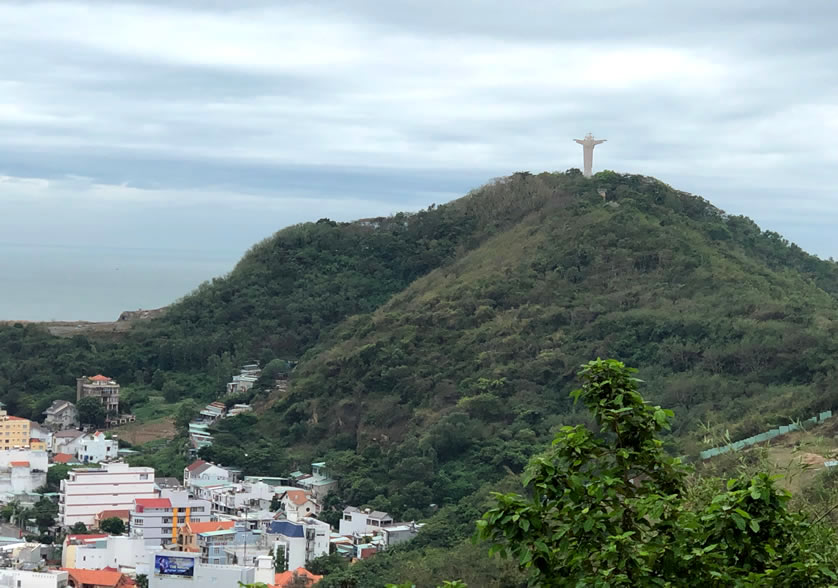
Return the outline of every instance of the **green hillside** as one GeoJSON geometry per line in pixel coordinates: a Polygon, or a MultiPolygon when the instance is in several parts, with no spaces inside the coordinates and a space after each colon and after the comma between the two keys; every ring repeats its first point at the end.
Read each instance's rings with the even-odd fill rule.
{"type": "MultiPolygon", "coordinates": [[[[418,216],[424,224],[440,214],[461,228],[433,270],[419,277],[369,312],[356,312],[329,330],[322,330],[293,373],[290,391],[245,427],[227,423],[207,456],[229,463],[275,439],[271,447],[293,464],[324,456],[344,478],[344,499],[420,517],[429,503],[445,504],[469,494],[484,482],[518,470],[558,425],[577,419],[567,397],[577,366],[593,356],[614,357],[639,367],[653,399],[677,411],[672,451],[697,453],[704,427],[729,428],[733,437],[744,437],[779,422],[838,405],[836,391],[828,385],[834,372],[838,271],[834,263],[818,260],[743,217],[729,217],[703,200],[674,190],[651,178],[602,173],[589,181],[569,174],[518,174],[485,187],[461,200],[418,216]],[[606,202],[597,193],[597,188],[606,189],[606,202]]],[[[400,241],[410,234],[395,232],[391,221],[377,229],[400,241]]]]}
{"type": "MultiPolygon", "coordinates": [[[[704,438],[729,432],[734,440],[838,405],[838,392],[832,383],[838,369],[838,264],[813,257],[744,217],[728,216],[704,200],[647,177],[603,172],[588,180],[572,169],[566,173],[518,174],[496,180],[456,201],[416,213],[340,224],[327,219],[287,228],[252,248],[229,275],[210,281],[172,306],[164,317],[139,324],[120,340],[56,339],[37,326],[0,326],[0,398],[13,414],[36,418],[54,397],[71,397],[75,376],[104,371],[125,385],[125,403],[141,413],[165,400],[182,428],[201,402],[217,399],[237,364],[278,359],[298,361],[286,393],[277,393],[266,378],[244,399],[256,405],[256,413],[222,421],[204,458],[241,465],[247,474],[282,474],[323,458],[342,482],[324,517],[334,519],[344,504],[367,505],[409,520],[433,516],[424,540],[366,567],[385,566],[394,579],[421,559],[423,568],[472,561],[467,547],[447,553],[467,535],[488,489],[520,471],[531,455],[545,446],[560,425],[587,420],[568,400],[579,365],[595,357],[612,357],[639,368],[647,396],[677,413],[668,450],[693,455],[704,447],[704,438]]],[[[182,468],[182,438],[152,446],[138,458],[169,474],[182,468]]],[[[487,564],[482,577],[517,572],[487,564]]]]}

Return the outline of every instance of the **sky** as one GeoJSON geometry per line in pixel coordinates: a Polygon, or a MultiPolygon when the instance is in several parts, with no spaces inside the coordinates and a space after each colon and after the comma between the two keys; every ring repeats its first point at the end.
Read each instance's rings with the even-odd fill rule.
{"type": "Polygon", "coordinates": [[[37,290],[44,301],[62,298],[48,313],[108,314],[121,309],[165,304],[208,278],[228,271],[248,247],[286,225],[324,217],[346,220],[416,209],[455,198],[495,177],[525,170],[536,172],[581,167],[581,148],[572,141],[590,132],[609,141],[595,149],[594,168],[655,176],[679,189],[701,195],[732,214],[744,214],[822,257],[838,257],[834,228],[838,222],[838,74],[837,4],[832,0],[785,1],[666,1],[604,0],[581,2],[477,0],[329,1],[85,0],[47,3],[29,0],[0,3],[0,280],[19,286],[16,301],[0,286],[0,316],[46,318],[27,292],[37,290]],[[106,309],[98,302],[74,306],[84,294],[53,275],[58,268],[75,277],[100,275],[133,283],[106,309]]]}

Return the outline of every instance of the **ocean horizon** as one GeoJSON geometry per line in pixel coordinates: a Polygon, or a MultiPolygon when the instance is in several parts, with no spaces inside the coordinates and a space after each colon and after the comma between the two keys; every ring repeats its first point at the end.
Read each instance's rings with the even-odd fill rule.
{"type": "Polygon", "coordinates": [[[125,310],[152,309],[168,305],[188,294],[203,282],[230,272],[244,252],[240,251],[215,251],[168,248],[135,248],[51,245],[24,243],[0,243],[0,321],[114,321],[125,310]]]}

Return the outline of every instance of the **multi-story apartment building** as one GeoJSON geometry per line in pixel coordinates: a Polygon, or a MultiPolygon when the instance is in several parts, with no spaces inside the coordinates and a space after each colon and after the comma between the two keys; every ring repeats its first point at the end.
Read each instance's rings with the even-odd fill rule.
{"type": "Polygon", "coordinates": [[[134,500],[146,498],[158,498],[158,493],[154,481],[154,469],[147,467],[132,467],[127,464],[117,462],[106,464],[96,469],[80,469],[71,471],[68,478],[61,482],[59,502],[59,516],[61,525],[67,527],[79,522],[92,527],[95,523],[96,515],[104,510],[134,509],[134,500]]]}
{"type": "Polygon", "coordinates": [[[26,419],[9,415],[4,408],[0,408],[0,449],[8,449],[29,447],[30,441],[30,421],[26,419]]]}
{"type": "Polygon", "coordinates": [[[107,414],[117,416],[119,413],[119,402],[120,386],[116,381],[108,377],[99,374],[92,377],[88,377],[84,376],[77,379],[77,402],[83,398],[92,397],[99,399],[107,414]]]}
{"type": "Polygon", "coordinates": [[[134,507],[130,513],[129,524],[132,535],[143,537],[147,545],[158,546],[176,543],[178,539],[178,529],[187,523],[196,523],[209,522],[211,518],[211,506],[209,501],[191,498],[186,490],[162,490],[158,499],[136,499],[134,507]]]}

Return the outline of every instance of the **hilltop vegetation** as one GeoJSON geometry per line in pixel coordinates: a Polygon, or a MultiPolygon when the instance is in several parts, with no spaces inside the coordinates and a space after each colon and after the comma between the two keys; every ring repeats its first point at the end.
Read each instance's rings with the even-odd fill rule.
{"type": "Polygon", "coordinates": [[[653,399],[679,414],[668,440],[672,451],[695,453],[700,447],[700,423],[744,437],[791,418],[805,417],[836,404],[836,391],[829,384],[835,372],[837,266],[815,258],[741,217],[729,217],[702,199],[679,192],[651,178],[601,173],[590,182],[570,174],[516,175],[485,187],[462,200],[424,213],[426,219],[438,214],[453,219],[486,215],[466,226],[481,227],[460,240],[438,267],[418,278],[371,312],[354,314],[321,334],[294,371],[289,393],[244,428],[225,423],[217,444],[206,455],[229,463],[271,437],[293,464],[324,456],[343,480],[342,498],[353,504],[364,503],[413,518],[428,514],[427,504],[446,504],[472,493],[484,482],[521,469],[536,447],[548,441],[556,427],[588,418],[575,412],[567,397],[577,366],[592,356],[612,356],[638,366],[653,399]],[[487,211],[506,211],[492,224],[487,211]],[[609,200],[604,201],[595,189],[605,188],[609,200]],[[508,213],[503,203],[519,207],[508,213]]]}
{"type": "MultiPolygon", "coordinates": [[[[217,398],[236,366],[250,361],[299,360],[286,393],[276,394],[267,378],[245,400],[258,404],[260,413],[224,420],[206,457],[243,466],[248,474],[276,474],[324,457],[342,485],[326,517],[335,517],[343,502],[386,510],[405,518],[421,518],[457,502],[521,469],[561,425],[588,421],[567,399],[578,366],[592,357],[614,357],[638,367],[653,401],[677,412],[667,443],[671,452],[695,454],[705,434],[729,432],[736,439],[838,405],[838,392],[831,384],[838,370],[838,265],[817,259],[744,217],[726,215],[706,201],[646,177],[603,172],[588,180],[572,169],[565,174],[516,174],[493,182],[456,201],[414,213],[342,224],[325,219],[288,228],[252,248],[229,275],[208,282],[169,308],[165,316],[140,323],[119,338],[53,338],[36,325],[0,326],[0,398],[13,414],[37,418],[53,398],[72,398],[75,376],[102,371],[126,386],[126,403],[142,412],[165,401],[182,427],[199,403],[217,398]]],[[[166,471],[178,469],[181,436],[141,457],[166,471]]]]}

